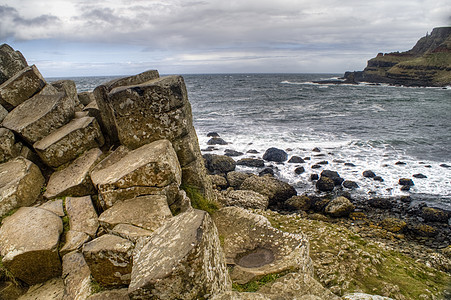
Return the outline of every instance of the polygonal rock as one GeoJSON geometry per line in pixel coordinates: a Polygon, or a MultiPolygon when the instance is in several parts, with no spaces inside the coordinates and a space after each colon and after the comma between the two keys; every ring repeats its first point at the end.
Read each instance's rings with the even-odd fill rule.
{"type": "Polygon", "coordinates": [[[30,98],[41,90],[45,85],[45,81],[43,77],[35,65],[25,68],[19,72],[2,84],[0,86],[0,104],[8,110],[11,110],[30,98]]]}
{"type": "Polygon", "coordinates": [[[112,234],[122,237],[131,241],[135,243],[141,238],[146,237],[152,235],[152,231],[144,229],[143,228],[128,224],[119,224],[115,226],[114,227],[111,231],[112,234]]]}
{"type": "Polygon", "coordinates": [[[2,44],[0,47],[0,85],[6,81],[28,65],[26,60],[20,51],[15,51],[13,48],[6,44],[2,44]]]}
{"type": "Polygon", "coordinates": [[[63,200],[61,199],[54,199],[56,200],[51,200],[46,202],[39,206],[39,208],[45,209],[54,213],[60,217],[64,217],[65,215],[64,209],[63,206],[63,200]]]}
{"type": "Polygon", "coordinates": [[[75,119],[34,144],[33,146],[43,161],[48,165],[52,167],[57,167],[73,160],[86,151],[95,148],[101,147],[104,143],[104,139],[97,121],[91,117],[82,117],[84,118],[75,119]]]}
{"type": "Polygon", "coordinates": [[[106,167],[102,168],[95,168],[91,173],[91,178],[95,186],[96,186],[103,201],[104,208],[110,207],[118,200],[126,200],[140,195],[159,194],[165,194],[168,198],[168,205],[173,203],[179,187],[181,183],[181,170],[174,150],[171,144],[168,140],[160,140],[128,152],[125,156],[119,155],[117,159],[112,159],[108,162],[100,162],[106,167]]]}
{"type": "Polygon", "coordinates": [[[155,230],[165,223],[166,220],[172,217],[172,215],[168,205],[166,196],[160,195],[150,195],[146,196],[142,196],[131,199],[116,202],[112,207],[104,211],[99,217],[99,221],[102,226],[107,229],[113,229],[113,227],[119,224],[128,224],[143,228],[151,231],[155,230]]]}
{"type": "Polygon", "coordinates": [[[0,103],[0,123],[2,122],[7,115],[8,113],[8,112],[0,103]]]}
{"type": "Polygon", "coordinates": [[[93,167],[98,158],[102,155],[102,151],[97,148],[93,148],[85,153],[70,164],[69,166],[62,170],[53,173],[50,178],[45,192],[43,196],[49,199],[61,196],[83,196],[93,194],[95,193],[95,189],[89,176],[89,172],[93,167]]]}
{"type": "Polygon", "coordinates": [[[6,161],[11,159],[19,154],[19,150],[17,146],[16,144],[15,146],[15,138],[13,133],[9,130],[5,128],[0,128],[0,163],[6,162],[6,161]]]}
{"type": "Polygon", "coordinates": [[[46,85],[40,92],[28,100],[18,106],[7,115],[3,121],[3,126],[17,133],[25,139],[28,143],[32,144],[48,135],[51,132],[69,122],[74,117],[74,100],[63,93],[59,93],[51,85],[46,85]]]}
{"type": "Polygon", "coordinates": [[[69,220],[70,229],[88,234],[89,236],[94,237],[97,231],[99,225],[98,218],[97,214],[94,207],[90,196],[83,197],[67,197],[65,202],[66,208],[67,213],[69,220]]]}
{"type": "Polygon", "coordinates": [[[62,269],[63,267],[62,275],[64,282],[65,288],[64,299],[86,299],[91,293],[91,281],[90,277],[91,273],[89,268],[82,254],[78,251],[74,251],[63,256],[62,261],[62,269]]]}
{"type": "Polygon", "coordinates": [[[132,299],[149,299],[153,297],[157,299],[194,299],[205,298],[211,295],[230,289],[230,282],[216,227],[207,212],[198,210],[190,210],[175,217],[157,230],[135,254],[132,273],[132,277],[129,287],[129,293],[132,299]]]}
{"type": "Polygon", "coordinates": [[[51,85],[56,88],[59,92],[65,92],[67,96],[73,99],[75,107],[79,106],[80,105],[80,101],[79,101],[75,82],[71,80],[60,80],[58,81],[52,82],[51,85]]]}
{"type": "Polygon", "coordinates": [[[43,299],[48,300],[59,300],[63,299],[65,288],[63,280],[59,277],[57,278],[53,278],[49,280],[44,283],[38,284],[31,286],[25,294],[18,298],[18,300],[39,300],[43,299]]]}
{"type": "Polygon", "coordinates": [[[41,188],[44,183],[44,179],[39,168],[32,162],[22,157],[18,157],[0,165],[0,216],[15,208],[24,206],[28,206],[35,202],[40,193],[41,188]]]}
{"type": "Polygon", "coordinates": [[[214,220],[220,236],[224,238],[223,248],[225,253],[227,264],[234,265],[231,275],[232,281],[243,284],[268,274],[277,273],[288,270],[298,270],[300,273],[312,275],[313,270],[311,261],[309,257],[309,247],[307,239],[303,235],[284,232],[272,227],[268,219],[260,215],[254,214],[242,208],[236,207],[225,207],[216,212],[214,216],[214,220]]]}
{"type": "Polygon", "coordinates": [[[63,256],[72,251],[81,249],[82,246],[86,243],[91,240],[91,237],[87,234],[86,233],[73,230],[68,230],[65,237],[65,242],[64,246],[60,249],[60,255],[63,256]]]}
{"type": "Polygon", "coordinates": [[[91,271],[93,278],[99,283],[106,286],[118,286],[128,284],[130,281],[130,274],[132,270],[132,259],[134,244],[130,241],[114,235],[106,234],[84,245],[82,251],[85,259],[91,271]]]}
{"type": "Polygon", "coordinates": [[[58,247],[59,237],[63,229],[63,225],[61,219],[53,213],[43,209],[28,207],[22,207],[14,214],[3,221],[3,225],[0,229],[0,252],[3,257],[2,262],[6,269],[16,277],[30,285],[44,282],[49,279],[61,275],[61,263],[58,254],[57,245],[58,247]]]}
{"type": "Polygon", "coordinates": [[[292,186],[285,182],[279,180],[271,176],[264,176],[260,177],[255,175],[248,178],[241,184],[240,189],[245,190],[252,190],[268,197],[270,205],[277,205],[278,203],[282,203],[293,196],[297,194],[296,190],[292,186]]]}
{"type": "Polygon", "coordinates": [[[233,190],[226,194],[225,200],[222,204],[225,206],[234,206],[241,207],[247,209],[266,209],[268,206],[269,200],[267,196],[263,195],[251,190],[233,190]]]}

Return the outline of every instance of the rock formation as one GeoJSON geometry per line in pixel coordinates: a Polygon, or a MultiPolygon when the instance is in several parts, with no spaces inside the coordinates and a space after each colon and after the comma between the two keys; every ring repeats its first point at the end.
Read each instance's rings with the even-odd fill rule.
{"type": "Polygon", "coordinates": [[[421,38],[411,50],[405,52],[379,53],[376,57],[369,60],[367,66],[363,71],[353,72],[346,72],[344,76],[347,81],[360,82],[383,83],[411,86],[447,86],[451,84],[451,27],[434,28],[431,33],[421,38]]]}

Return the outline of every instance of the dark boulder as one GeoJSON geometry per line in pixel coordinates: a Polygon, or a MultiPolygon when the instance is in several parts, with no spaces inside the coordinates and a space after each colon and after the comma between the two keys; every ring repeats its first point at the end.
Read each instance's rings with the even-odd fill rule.
{"type": "Polygon", "coordinates": [[[324,192],[328,192],[333,191],[333,190],[335,186],[333,179],[329,178],[330,177],[321,176],[319,180],[316,183],[316,187],[318,191],[324,192]]]}
{"type": "Polygon", "coordinates": [[[323,165],[327,165],[328,163],[328,161],[321,161],[316,164],[323,165]]]}
{"type": "Polygon", "coordinates": [[[318,147],[314,147],[316,148],[312,149],[312,152],[321,152],[321,151],[318,147]]]}
{"type": "Polygon", "coordinates": [[[410,191],[411,186],[407,185],[403,185],[400,189],[402,191],[410,191]]]}
{"type": "Polygon", "coordinates": [[[359,185],[355,182],[350,180],[346,180],[343,182],[343,186],[348,189],[354,189],[359,188],[359,185]]]}
{"type": "Polygon", "coordinates": [[[325,207],[330,203],[331,199],[327,198],[315,197],[311,197],[311,209],[312,209],[316,212],[324,212],[325,207]]]}
{"type": "Polygon", "coordinates": [[[338,172],[329,170],[323,170],[321,173],[321,177],[327,177],[333,180],[335,186],[339,186],[343,183],[344,179],[339,176],[338,172]]]}
{"type": "Polygon", "coordinates": [[[387,198],[371,198],[368,202],[368,203],[371,207],[383,209],[389,209],[393,207],[393,204],[391,200],[387,198]]]}
{"type": "Polygon", "coordinates": [[[351,163],[344,163],[345,166],[353,167],[357,166],[355,164],[351,163]]]}
{"type": "Polygon", "coordinates": [[[294,171],[297,175],[299,175],[305,172],[305,171],[304,167],[300,166],[301,167],[297,167],[294,171]]]}
{"type": "Polygon", "coordinates": [[[414,186],[414,183],[412,179],[406,178],[401,178],[398,183],[400,184],[398,185],[407,186],[414,186]]]}
{"type": "Polygon", "coordinates": [[[236,166],[236,165],[235,161],[231,158],[227,156],[223,155],[208,154],[204,154],[203,156],[207,170],[212,174],[221,174],[230,172],[235,170],[236,166]]]}
{"type": "Polygon", "coordinates": [[[256,168],[264,167],[264,161],[260,159],[248,158],[244,158],[237,161],[236,165],[242,165],[250,167],[258,167],[256,168]]]}
{"type": "Polygon", "coordinates": [[[421,210],[421,216],[427,221],[433,222],[448,223],[448,220],[451,216],[449,212],[436,208],[427,207],[423,207],[421,210]]]}
{"type": "Polygon", "coordinates": [[[397,165],[406,165],[406,163],[401,161],[398,161],[394,164],[397,165]]]}
{"type": "Polygon", "coordinates": [[[276,148],[272,147],[272,148],[267,149],[263,156],[263,159],[269,161],[279,162],[283,162],[287,160],[288,156],[288,154],[283,150],[276,148]]]}
{"type": "Polygon", "coordinates": [[[259,177],[254,175],[248,178],[242,183],[240,188],[243,190],[252,190],[268,197],[269,199],[269,205],[277,205],[282,204],[288,199],[297,194],[296,190],[289,184],[273,177],[268,175],[259,177]]]}
{"type": "Polygon", "coordinates": [[[214,137],[210,139],[207,143],[207,145],[227,145],[228,143],[224,140],[222,138],[216,137],[214,137]]]}
{"type": "Polygon", "coordinates": [[[439,165],[441,166],[439,167],[450,168],[451,168],[451,166],[444,163],[443,163],[439,165]]]}
{"type": "Polygon", "coordinates": [[[227,156],[233,157],[237,156],[240,156],[244,154],[243,152],[236,151],[231,149],[227,149],[223,152],[225,152],[224,154],[227,156]]]}
{"type": "Polygon", "coordinates": [[[258,154],[259,152],[257,150],[253,149],[249,150],[245,153],[254,154],[258,154]]]}
{"type": "Polygon", "coordinates": [[[285,200],[285,205],[288,209],[295,210],[299,210],[306,211],[310,208],[311,204],[311,200],[308,196],[304,195],[301,196],[297,195],[290,198],[286,201],[285,200]]]}
{"type": "Polygon", "coordinates": [[[362,173],[363,177],[370,178],[374,178],[376,175],[373,171],[369,170],[366,170],[362,173]]]}
{"type": "Polygon", "coordinates": [[[207,137],[216,137],[216,138],[221,136],[216,132],[209,132],[207,135],[207,137]]]}
{"type": "Polygon", "coordinates": [[[414,178],[418,178],[422,179],[427,178],[427,176],[423,174],[419,173],[418,174],[414,174],[413,176],[414,178]]]}
{"type": "Polygon", "coordinates": [[[313,181],[318,180],[319,179],[319,175],[315,173],[314,173],[310,175],[310,180],[313,181]]]}
{"type": "Polygon", "coordinates": [[[381,182],[385,181],[384,180],[381,176],[376,176],[372,178],[374,179],[373,180],[381,182]]]}
{"type": "Polygon", "coordinates": [[[266,168],[259,172],[259,176],[263,176],[268,175],[274,176],[274,171],[273,169],[268,167],[269,168],[266,168]]]}
{"type": "Polygon", "coordinates": [[[288,162],[289,163],[305,163],[305,160],[302,158],[298,156],[292,156],[288,162]]]}
{"type": "Polygon", "coordinates": [[[318,169],[322,168],[322,165],[318,164],[315,164],[310,167],[313,169],[318,169]]]}

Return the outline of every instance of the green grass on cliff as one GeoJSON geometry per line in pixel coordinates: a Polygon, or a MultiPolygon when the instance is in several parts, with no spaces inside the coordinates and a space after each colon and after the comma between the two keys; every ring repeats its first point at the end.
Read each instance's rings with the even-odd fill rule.
{"type": "Polygon", "coordinates": [[[219,209],[218,205],[214,202],[204,197],[200,192],[198,188],[190,185],[186,185],[184,184],[180,187],[184,190],[191,201],[191,204],[193,208],[203,210],[207,212],[211,215],[213,215],[215,211],[219,209]]]}

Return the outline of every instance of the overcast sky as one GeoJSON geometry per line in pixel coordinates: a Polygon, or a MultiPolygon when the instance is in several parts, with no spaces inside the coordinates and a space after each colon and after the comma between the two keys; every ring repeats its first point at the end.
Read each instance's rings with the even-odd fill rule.
{"type": "Polygon", "coordinates": [[[347,70],[361,70],[366,66],[366,61],[380,52],[402,51],[410,49],[417,40],[435,27],[451,25],[451,3],[447,0],[392,0],[388,1],[362,0],[236,0],[76,0],[0,0],[0,43],[7,43],[24,54],[30,64],[35,64],[44,76],[124,75],[137,73],[150,69],[157,69],[163,74],[251,72],[342,73],[347,70]]]}

